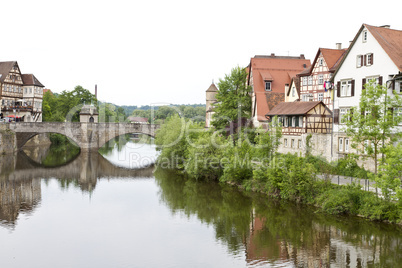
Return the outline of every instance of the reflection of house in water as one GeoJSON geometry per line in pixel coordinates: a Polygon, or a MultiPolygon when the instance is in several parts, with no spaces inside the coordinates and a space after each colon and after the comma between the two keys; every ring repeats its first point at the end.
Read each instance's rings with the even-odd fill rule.
{"type": "MultiPolygon", "coordinates": [[[[62,166],[54,167],[46,167],[28,158],[25,153],[13,154],[15,155],[0,156],[0,223],[14,224],[21,212],[32,211],[41,199],[41,179],[59,179],[60,184],[77,185],[81,190],[90,192],[95,189],[98,179],[107,178],[149,178],[153,176],[153,166],[139,169],[128,169],[115,166],[98,153],[80,153],[78,157],[62,166]]],[[[42,153],[35,151],[33,155],[42,157],[42,153]]]]}
{"type": "MultiPolygon", "coordinates": [[[[367,235],[363,233],[346,231],[331,225],[320,224],[312,220],[306,225],[305,232],[296,226],[292,225],[287,225],[280,221],[276,223],[268,222],[266,218],[254,215],[253,220],[250,226],[250,234],[245,242],[246,250],[246,260],[248,264],[255,265],[266,262],[273,264],[289,263],[291,265],[297,267],[329,267],[335,264],[339,267],[368,267],[376,264],[380,264],[380,257],[382,252],[399,252],[402,242],[398,238],[386,237],[388,238],[372,235],[367,235]],[[270,230],[271,227],[276,230],[270,230]]],[[[401,257],[397,257],[390,263],[394,263],[401,257]]]]}
{"type": "Polygon", "coordinates": [[[40,179],[34,179],[30,180],[19,180],[15,181],[3,180],[0,181],[0,223],[4,223],[7,225],[14,225],[17,218],[20,212],[24,212],[24,213],[32,211],[35,207],[41,200],[41,184],[40,179]]]}

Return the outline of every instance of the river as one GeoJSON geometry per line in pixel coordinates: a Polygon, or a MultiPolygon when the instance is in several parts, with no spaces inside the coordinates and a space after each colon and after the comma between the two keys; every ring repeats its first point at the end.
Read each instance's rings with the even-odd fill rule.
{"type": "Polygon", "coordinates": [[[57,150],[46,148],[29,148],[18,154],[0,156],[0,267],[206,267],[402,267],[402,234],[400,228],[389,224],[371,222],[357,218],[328,216],[317,212],[313,208],[270,199],[260,194],[243,192],[231,186],[187,179],[173,171],[159,169],[149,165],[157,155],[154,145],[128,140],[122,143],[111,142],[98,153],[78,153],[74,150],[57,150]]]}

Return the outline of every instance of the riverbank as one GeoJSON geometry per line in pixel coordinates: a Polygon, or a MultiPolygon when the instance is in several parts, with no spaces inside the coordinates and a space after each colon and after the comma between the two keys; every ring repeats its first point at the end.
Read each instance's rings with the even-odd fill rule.
{"type": "Polygon", "coordinates": [[[343,159],[333,163],[329,163],[319,158],[308,155],[304,157],[290,154],[278,154],[276,150],[280,139],[280,133],[273,128],[270,132],[252,129],[230,136],[223,135],[213,131],[201,131],[201,127],[191,122],[186,123],[187,132],[183,134],[181,126],[184,122],[178,117],[171,117],[161,128],[155,141],[161,152],[157,163],[163,168],[167,167],[180,170],[189,177],[199,180],[214,180],[237,185],[249,191],[259,191],[272,198],[276,198],[314,206],[323,212],[335,215],[350,215],[364,217],[371,220],[382,221],[398,224],[402,224],[402,201],[398,202],[391,198],[386,200],[369,191],[364,191],[362,186],[354,183],[347,185],[339,185],[333,184],[328,180],[319,179],[317,174],[334,174],[345,175],[365,179],[371,174],[358,166],[354,157],[343,159]]]}
{"type": "Polygon", "coordinates": [[[4,155],[6,154],[15,152],[17,149],[17,143],[16,136],[14,132],[10,130],[9,123],[0,123],[0,154],[4,155]]]}

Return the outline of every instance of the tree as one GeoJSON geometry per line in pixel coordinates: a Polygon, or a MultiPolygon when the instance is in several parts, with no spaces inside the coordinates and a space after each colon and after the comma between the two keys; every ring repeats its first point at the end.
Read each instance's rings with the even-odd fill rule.
{"type": "Polygon", "coordinates": [[[216,95],[217,103],[214,109],[214,114],[212,124],[216,129],[222,129],[229,125],[231,122],[236,121],[243,117],[249,118],[251,113],[251,87],[246,85],[247,75],[246,69],[240,67],[232,68],[230,75],[225,75],[225,79],[220,79],[218,86],[219,89],[216,95]]]}
{"type": "Polygon", "coordinates": [[[375,166],[375,174],[377,174],[378,158],[379,153],[384,151],[385,145],[393,141],[397,135],[395,128],[401,121],[401,117],[393,115],[393,107],[402,107],[402,102],[398,95],[393,94],[388,95],[386,86],[377,84],[375,80],[371,80],[365,85],[360,99],[359,106],[352,108],[345,116],[341,118],[342,122],[346,124],[344,130],[349,137],[351,137],[352,147],[355,148],[358,154],[373,158],[375,166]]]}
{"type": "Polygon", "coordinates": [[[386,147],[385,154],[386,152],[386,157],[382,164],[379,167],[379,172],[377,177],[376,175],[376,182],[378,186],[381,190],[384,197],[387,200],[399,201],[399,204],[402,205],[402,144],[400,143],[396,146],[390,145],[386,147]]]}

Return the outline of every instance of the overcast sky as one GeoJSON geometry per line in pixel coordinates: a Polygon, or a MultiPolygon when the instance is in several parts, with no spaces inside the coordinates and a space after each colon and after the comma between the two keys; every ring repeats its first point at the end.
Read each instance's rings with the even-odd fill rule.
{"type": "Polygon", "coordinates": [[[223,0],[183,1],[179,0],[133,1],[120,0],[108,1],[71,0],[67,1],[33,0],[21,0],[2,2],[0,20],[2,30],[0,61],[18,61],[22,73],[32,73],[48,88],[55,92],[74,89],[78,84],[94,93],[95,84],[98,84],[98,99],[120,105],[148,105],[161,102],[179,104],[205,103],[205,91],[214,79],[215,83],[237,65],[245,67],[253,56],[271,54],[297,56],[304,53],[307,59],[313,60],[318,48],[335,48],[335,43],[341,42],[345,48],[353,38],[363,23],[377,26],[388,24],[394,29],[402,30],[401,4],[396,0],[368,1],[269,1],[251,0],[247,1],[223,0]]]}

